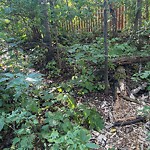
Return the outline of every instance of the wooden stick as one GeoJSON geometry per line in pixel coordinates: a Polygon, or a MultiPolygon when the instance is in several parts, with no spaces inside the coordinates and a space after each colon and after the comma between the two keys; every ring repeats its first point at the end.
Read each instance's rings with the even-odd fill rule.
{"type": "MultiPolygon", "coordinates": [[[[127,101],[133,102],[137,104],[145,106],[145,105],[140,102],[140,101],[144,101],[142,100],[133,99],[129,97],[124,95],[125,94],[119,93],[119,95],[127,101]]],[[[147,101],[146,103],[145,101],[146,105],[150,106],[150,105],[147,101]]]]}
{"type": "Polygon", "coordinates": [[[113,127],[116,127],[129,125],[141,122],[146,123],[146,117],[144,116],[139,116],[132,119],[132,120],[118,121],[113,124],[113,127]]]}
{"type": "Polygon", "coordinates": [[[144,105],[136,99],[133,99],[129,97],[124,95],[125,94],[119,93],[120,96],[126,100],[132,102],[136,103],[140,105],[144,105]]]}

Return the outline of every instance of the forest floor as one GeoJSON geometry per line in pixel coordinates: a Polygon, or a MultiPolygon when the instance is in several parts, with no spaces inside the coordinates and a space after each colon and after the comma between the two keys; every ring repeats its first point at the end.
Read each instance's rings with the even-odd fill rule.
{"type": "MultiPolygon", "coordinates": [[[[92,135],[92,137],[91,141],[92,141],[100,145],[101,148],[98,150],[110,150],[108,149],[115,150],[150,150],[150,143],[147,139],[148,137],[147,133],[150,128],[150,122],[141,122],[124,126],[112,127],[115,121],[114,114],[114,102],[112,94],[110,94],[106,96],[102,93],[91,93],[87,95],[81,98],[82,97],[78,98],[84,103],[86,103],[92,107],[96,108],[98,112],[102,115],[105,123],[105,127],[101,132],[91,131],[92,135]]],[[[130,117],[137,116],[137,111],[143,107],[138,104],[132,103],[133,102],[128,102],[128,107],[130,107],[130,110],[126,110],[122,109],[120,113],[125,114],[130,117]]]]}
{"type": "MultiPolygon", "coordinates": [[[[148,93],[143,93],[137,97],[136,98],[141,100],[141,97],[146,95],[148,104],[144,102],[145,98],[143,100],[142,104],[139,104],[122,99],[123,103],[122,107],[119,111],[115,112],[115,104],[114,95],[112,91],[109,91],[109,93],[107,96],[102,92],[94,92],[86,94],[82,96],[81,95],[76,97],[76,101],[80,103],[86,104],[92,108],[96,108],[96,109],[100,114],[103,117],[105,125],[104,129],[99,132],[92,130],[91,129],[91,134],[92,136],[91,141],[99,145],[101,147],[97,150],[150,150],[150,142],[148,139],[150,135],[147,134],[150,133],[150,119],[144,121],[140,121],[136,123],[130,123],[127,125],[122,126],[122,125],[117,126],[113,126],[116,121],[116,116],[122,114],[123,118],[134,118],[136,119],[140,113],[139,113],[144,107],[146,105],[150,106],[150,92],[148,93]]],[[[131,80],[129,77],[126,86],[131,90],[137,88],[138,85],[134,84],[131,80]]]]}
{"type": "MultiPolygon", "coordinates": [[[[120,119],[132,118],[136,118],[135,119],[140,115],[141,115],[140,110],[142,110],[146,105],[150,106],[150,92],[137,95],[136,99],[142,100],[143,98],[142,104],[134,103],[136,102],[127,101],[124,99],[120,97],[120,103],[122,100],[122,108],[120,108],[116,113],[115,110],[115,104],[114,95],[113,91],[110,90],[108,95],[107,96],[102,92],[93,92],[86,94],[82,96],[80,95],[76,97],[75,98],[77,103],[82,103],[87,105],[91,107],[92,108],[96,108],[96,109],[100,114],[103,118],[105,125],[104,129],[99,132],[92,130],[91,131],[92,138],[91,139],[92,142],[97,144],[101,147],[97,150],[150,150],[150,135],[148,135],[150,132],[150,118],[144,121],[140,121],[136,123],[130,123],[127,125],[123,125],[115,126],[114,128],[114,123],[118,121],[116,120],[117,116],[124,116],[120,119]],[[145,99],[145,94],[147,98],[145,99]]],[[[142,85],[135,84],[131,79],[131,75],[130,77],[128,77],[126,81],[125,80],[127,89],[133,90],[137,88],[137,87],[142,85]]],[[[68,79],[65,75],[53,81],[54,82],[59,83],[63,81],[67,81],[68,79]]],[[[125,119],[124,121],[121,121],[124,123],[125,119]]]]}

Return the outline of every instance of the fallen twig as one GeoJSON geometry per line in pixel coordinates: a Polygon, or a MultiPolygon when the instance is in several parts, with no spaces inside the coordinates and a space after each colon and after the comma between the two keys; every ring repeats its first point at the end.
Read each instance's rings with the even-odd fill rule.
{"type": "Polygon", "coordinates": [[[132,102],[142,105],[143,105],[141,102],[136,99],[133,99],[129,97],[124,95],[125,94],[119,93],[121,97],[122,97],[126,100],[132,102]]]}
{"type": "MultiPolygon", "coordinates": [[[[133,102],[140,105],[145,105],[141,102],[139,101],[143,101],[141,100],[133,99],[129,97],[124,95],[125,94],[119,93],[121,97],[128,101],[133,102]]],[[[150,105],[147,101],[146,103],[145,101],[146,105],[150,106],[150,105]]]]}
{"type": "Polygon", "coordinates": [[[124,126],[134,124],[141,122],[146,123],[146,117],[144,116],[145,117],[141,116],[139,116],[131,120],[122,121],[118,121],[113,124],[113,127],[124,126]]]}

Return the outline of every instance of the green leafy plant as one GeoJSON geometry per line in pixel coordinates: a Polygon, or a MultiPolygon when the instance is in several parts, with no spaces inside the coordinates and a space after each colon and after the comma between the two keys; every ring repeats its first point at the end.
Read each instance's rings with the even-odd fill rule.
{"type": "Polygon", "coordinates": [[[97,146],[97,145],[93,143],[89,143],[90,135],[88,131],[78,126],[74,126],[74,127],[71,128],[73,129],[68,130],[66,134],[65,135],[61,135],[57,130],[54,130],[48,135],[43,134],[43,136],[49,143],[50,148],[54,150],[56,149],[60,149],[62,147],[63,149],[74,150],[74,149],[87,150],[90,148],[99,148],[99,146],[97,146]]]}
{"type": "Polygon", "coordinates": [[[47,71],[48,69],[49,78],[54,77],[58,77],[59,76],[61,71],[58,67],[56,61],[52,60],[54,61],[49,62],[46,66],[47,71]]]}
{"type": "Polygon", "coordinates": [[[137,73],[133,75],[132,79],[135,81],[144,81],[148,83],[147,88],[149,91],[150,89],[150,71],[145,71],[141,73],[137,73]]]}
{"type": "MultiPolygon", "coordinates": [[[[146,116],[147,120],[150,121],[150,106],[144,106],[144,107],[141,111],[142,115],[145,116],[146,116]]],[[[147,131],[147,140],[149,140],[150,142],[150,131],[147,131]]]]}
{"type": "Polygon", "coordinates": [[[29,60],[34,66],[35,67],[38,69],[42,69],[41,70],[46,66],[46,60],[45,62],[46,58],[46,54],[48,50],[46,50],[48,49],[41,46],[38,44],[36,45],[38,46],[36,46],[32,48],[31,48],[29,52],[30,52],[29,59],[29,60]]]}
{"type": "MultiPolygon", "coordinates": [[[[14,73],[13,66],[15,64],[12,64],[12,71],[5,72],[2,68],[0,71],[0,132],[0,140],[3,144],[7,140],[8,140],[9,145],[1,145],[0,148],[3,149],[7,147],[14,149],[31,149],[35,148],[40,149],[79,149],[83,150],[93,148],[99,148],[96,144],[89,142],[90,136],[89,127],[95,129],[100,130],[99,126],[99,122],[101,118],[99,114],[95,115],[97,113],[89,109],[90,113],[87,117],[85,114],[87,108],[81,109],[76,103],[74,97],[62,90],[60,86],[54,87],[53,85],[48,88],[43,82],[43,75],[39,73],[34,72],[30,73],[22,71],[22,73],[18,68],[14,73]],[[79,117],[82,120],[84,120],[84,124],[75,119],[79,117]],[[10,134],[9,140],[6,138],[9,136],[6,134],[10,134]],[[93,121],[92,119],[94,118],[89,116],[95,116],[93,121]],[[87,127],[87,129],[84,128],[87,127]]],[[[6,65],[4,61],[3,66],[6,65]]]]}
{"type": "Polygon", "coordinates": [[[76,113],[75,111],[75,116],[80,123],[81,124],[85,124],[89,126],[89,128],[94,129],[98,131],[99,131],[104,128],[104,123],[102,118],[98,112],[94,109],[91,109],[84,105],[79,105],[79,109],[76,113]]]}
{"type": "MultiPolygon", "coordinates": [[[[139,82],[140,81],[141,82],[142,81],[147,82],[147,90],[150,91],[150,71],[145,71],[141,73],[134,74],[132,78],[134,81],[139,82]]],[[[150,107],[148,106],[143,106],[145,107],[141,110],[140,111],[141,115],[146,116],[147,119],[150,120],[149,117],[150,119],[150,114],[149,116],[150,112],[150,107]]],[[[150,140],[150,132],[146,133],[148,134],[148,140],[150,140]]]]}
{"type": "Polygon", "coordinates": [[[109,42],[111,43],[113,44],[110,44],[110,48],[109,55],[111,57],[117,57],[122,56],[133,55],[137,50],[135,46],[129,45],[129,44],[125,42],[126,43],[121,43],[115,42],[115,44],[114,44],[111,42],[114,42],[113,39],[109,42]]]}
{"type": "MultiPolygon", "coordinates": [[[[0,94],[2,103],[0,110],[1,115],[0,120],[1,120],[0,127],[1,132],[6,131],[4,130],[12,129],[12,140],[11,149],[21,149],[19,148],[27,149],[33,149],[37,144],[39,148],[45,146],[53,149],[58,149],[58,147],[62,149],[80,149],[82,150],[92,148],[97,148],[98,146],[92,143],[89,143],[90,135],[88,131],[82,127],[80,127],[81,123],[80,123],[74,118],[77,117],[76,112],[79,109],[75,103],[73,98],[67,94],[59,94],[55,93],[55,96],[50,93],[46,91],[41,89],[38,84],[43,79],[38,75],[34,74],[28,75],[6,73],[0,82],[5,86],[6,84],[7,94],[7,98],[11,98],[9,97],[12,96],[11,104],[5,101],[3,97],[3,93],[0,94]],[[38,145],[36,141],[37,137],[41,143],[38,145]],[[10,89],[14,89],[13,92],[9,91],[10,89]],[[41,99],[44,103],[40,103],[41,99]],[[5,112],[4,109],[4,102],[5,104],[5,112]],[[41,116],[42,112],[44,114],[41,116]]],[[[96,122],[99,124],[97,116],[94,121],[92,116],[96,116],[91,111],[88,116],[84,115],[86,113],[86,109],[82,110],[83,118],[89,118],[87,123],[91,124],[92,129],[97,127],[96,122]],[[89,117],[91,113],[91,118],[89,117]]],[[[3,135],[0,136],[4,139],[3,135]]]]}
{"type": "Polygon", "coordinates": [[[99,90],[103,90],[104,89],[104,85],[97,80],[99,80],[101,75],[100,74],[98,78],[94,73],[97,68],[98,70],[98,64],[102,64],[104,59],[103,50],[103,46],[101,45],[103,40],[104,39],[101,39],[97,38],[94,42],[93,44],[85,44],[87,45],[76,44],[72,46],[68,49],[68,57],[67,59],[69,63],[74,69],[74,73],[71,80],[69,81],[69,85],[70,83],[72,87],[77,87],[77,93],[80,94],[84,94],[93,91],[99,90]]]}

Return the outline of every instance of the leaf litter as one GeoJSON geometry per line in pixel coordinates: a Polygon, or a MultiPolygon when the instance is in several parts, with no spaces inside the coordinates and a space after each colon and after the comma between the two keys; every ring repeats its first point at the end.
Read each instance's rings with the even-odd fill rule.
{"type": "MultiPolygon", "coordinates": [[[[105,128],[99,132],[92,130],[91,133],[92,136],[91,141],[99,145],[101,147],[100,148],[96,150],[149,150],[150,148],[150,142],[148,139],[148,132],[150,132],[150,123],[148,120],[146,123],[140,122],[136,124],[127,125],[125,126],[113,127],[115,120],[113,112],[114,103],[112,95],[106,96],[102,93],[90,93],[83,97],[82,100],[83,103],[86,103],[92,107],[96,108],[98,112],[102,115],[105,123],[105,128]]],[[[129,108],[127,111],[123,109],[121,113],[125,113],[128,116],[137,116],[137,114],[138,110],[142,107],[139,105],[134,103],[128,102],[128,106],[129,108]]],[[[80,99],[81,101],[81,96],[80,99]]]]}

